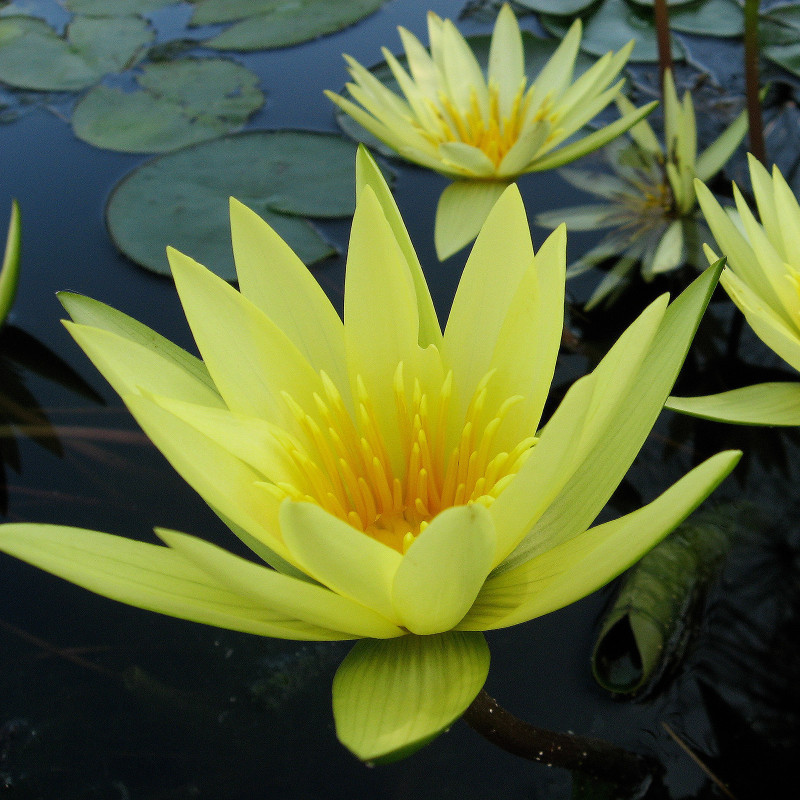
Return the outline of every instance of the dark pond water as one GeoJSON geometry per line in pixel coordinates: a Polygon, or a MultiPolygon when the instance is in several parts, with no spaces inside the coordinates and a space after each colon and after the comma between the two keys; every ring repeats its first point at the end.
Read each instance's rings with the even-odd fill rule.
{"type": "MultiPolygon", "coordinates": [[[[177,800],[194,797],[237,800],[264,798],[570,798],[571,775],[521,760],[490,746],[461,722],[411,759],[371,770],[354,759],[336,741],[330,707],[330,680],[348,646],[260,639],[176,621],[106,601],[4,556],[0,560],[0,794],[8,798],[177,800]]],[[[686,658],[659,692],[642,702],[617,702],[594,683],[588,665],[599,618],[611,588],[557,613],[489,636],[493,662],[486,689],[515,714],[541,726],[598,737],[658,757],[669,797],[714,797],[714,785],[665,731],[665,722],[742,798],[775,796],[798,751],[800,640],[800,535],[794,486],[800,457],[796,432],[735,429],[681,419],[665,412],[607,513],[622,513],[655,496],[699,459],[726,447],[744,447],[746,458],[715,498],[734,503],[738,532],[721,578],[713,587],[686,658]]],[[[89,294],[123,310],[191,349],[192,344],[171,282],[151,275],[115,252],[103,224],[104,203],[113,184],[145,158],[98,150],[74,138],[68,125],[47,107],[36,104],[14,121],[0,126],[0,202],[16,196],[23,210],[23,279],[9,326],[0,335],[0,397],[39,410],[55,428],[58,442],[33,438],[34,429],[1,430],[0,452],[5,474],[3,521],[42,521],[93,528],[145,539],[155,524],[201,535],[231,546],[223,526],[146,441],[117,399],[62,329],[57,289],[89,294]],[[45,363],[61,358],[99,394],[96,400],[56,382],[45,363]]],[[[379,44],[399,49],[395,25],[402,24],[424,39],[426,9],[457,18],[462,2],[391,0],[379,12],[350,29],[305,45],[242,58],[260,76],[268,101],[249,126],[335,130],[332,109],[321,90],[340,87],[344,81],[343,50],[367,65],[379,60],[379,44]]],[[[740,350],[746,361],[724,359],[731,305],[720,295],[684,374],[686,393],[792,375],[745,329],[740,350]]],[[[433,252],[433,209],[445,180],[416,168],[396,164],[395,193],[444,319],[456,288],[464,253],[440,265],[433,252]]],[[[554,388],[561,393],[657,291],[682,288],[684,275],[631,292],[609,313],[571,317],[589,355],[563,353],[554,388]]],[[[528,176],[520,183],[529,214],[586,201],[554,174],[528,176]]],[[[336,305],[341,306],[343,260],[340,256],[313,268],[336,305]]],[[[320,228],[344,251],[348,222],[320,223],[320,228]]],[[[585,299],[599,277],[595,273],[568,287],[575,300],[585,299]]],[[[573,258],[599,237],[586,234],[569,238],[573,258]]],[[[462,21],[464,32],[489,30],[480,17],[462,21]]],[[[533,229],[537,246],[546,232],[533,229]]]]}

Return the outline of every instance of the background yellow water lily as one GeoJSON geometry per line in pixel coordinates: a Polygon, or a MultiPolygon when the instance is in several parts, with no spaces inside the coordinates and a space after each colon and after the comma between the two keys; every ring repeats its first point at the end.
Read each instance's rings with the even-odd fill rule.
{"type": "Polygon", "coordinates": [[[422,745],[459,717],[482,687],[490,664],[482,631],[522,623],[584,597],[628,567],[693,510],[734,466],[739,452],[724,452],[701,464],[652,502],[627,516],[590,528],[641,448],[677,375],[719,272],[711,268],[670,305],[661,296],[624,333],[593,373],[576,382],[543,428],[541,418],[557,356],[563,321],[565,234],[562,226],[534,253],[519,191],[510,186],[495,206],[475,243],[442,334],[419,263],[394,201],[376,165],[362,148],[357,163],[357,208],[350,237],[343,323],[310,273],[268,225],[236,200],[231,203],[232,235],[241,293],[180,252],[169,253],[177,288],[203,362],[123,314],[82,296],[63,295],[72,335],[124,400],[144,430],[174,466],[264,564],[250,561],[185,533],[156,529],[165,547],[92,531],[50,525],[10,524],[0,527],[0,549],[114,599],[182,618],[265,636],[318,640],[360,639],[339,668],[332,689],[339,739],[363,760],[400,756],[422,745]]]}
{"type": "MultiPolygon", "coordinates": [[[[718,245],[728,264],[721,277],[721,283],[759,338],[795,369],[800,371],[800,204],[778,168],[774,166],[771,175],[757,159],[749,155],[750,178],[761,222],[756,219],[738,187],[733,185],[736,210],[722,208],[707,187],[701,181],[696,181],[698,199],[718,245]]],[[[749,425],[800,425],[800,382],[775,382],[755,385],[703,397],[670,398],[668,405],[674,410],[709,419],[749,425]]],[[[717,259],[717,255],[707,245],[706,253],[710,261],[717,259]]]]}
{"type": "Polygon", "coordinates": [[[515,15],[506,3],[499,12],[492,37],[486,77],[469,45],[452,22],[430,12],[428,18],[430,53],[409,30],[400,29],[409,71],[384,47],[383,53],[404,97],[390,90],[354,59],[346,56],[353,82],[346,85],[353,101],[329,91],[326,96],[361,125],[408,160],[434,170],[454,180],[440,198],[436,216],[435,239],[438,257],[446,258],[473,240],[494,204],[509,183],[521,174],[562,166],[603,145],[642,119],[656,103],[626,112],[622,118],[574,141],[567,141],[620,93],[624,80],[615,82],[633,47],[633,41],[615,53],[609,52],[573,82],[573,75],[581,38],[581,22],[577,19],[546,65],[532,80],[525,73],[522,39],[515,15]]]}

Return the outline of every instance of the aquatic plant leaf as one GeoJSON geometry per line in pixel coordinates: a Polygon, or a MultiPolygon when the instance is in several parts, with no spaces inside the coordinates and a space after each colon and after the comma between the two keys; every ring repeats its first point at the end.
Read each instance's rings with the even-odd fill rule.
{"type": "Polygon", "coordinates": [[[405,636],[398,639],[377,640],[365,639],[358,642],[339,667],[333,681],[333,710],[338,739],[363,761],[393,761],[411,754],[439,734],[462,714],[482,688],[489,668],[489,650],[482,632],[450,632],[428,636],[405,636]]]}
{"type": "Polygon", "coordinates": [[[543,13],[559,15],[568,15],[580,13],[590,7],[597,0],[516,0],[516,5],[538,12],[543,13]]]}
{"type": "Polygon", "coordinates": [[[692,416],[735,424],[751,425],[792,426],[800,425],[800,382],[773,382],[748,386],[713,395],[694,397],[669,397],[665,406],[671,410],[692,416]]]}
{"type": "Polygon", "coordinates": [[[692,34],[720,37],[735,37],[743,35],[744,19],[741,6],[734,0],[706,0],[691,6],[675,8],[670,14],[670,28],[676,31],[692,34]]]}
{"type": "Polygon", "coordinates": [[[222,58],[187,58],[146,65],[136,79],[139,89],[133,92],[102,85],[94,88],[76,105],[72,117],[73,131],[77,137],[97,147],[126,152],[165,152],[227,133],[242,126],[251,114],[263,104],[264,96],[258,87],[259,77],[241,64],[222,58]]]}
{"type": "Polygon", "coordinates": [[[289,215],[306,215],[314,217],[341,217],[353,214],[354,145],[337,135],[300,131],[249,131],[194,145],[151,159],[124,178],[113,190],[106,209],[106,222],[115,245],[132,260],[158,273],[169,274],[165,250],[168,244],[194,256],[227,280],[235,280],[235,269],[228,239],[228,197],[234,195],[268,221],[307,265],[314,263],[336,252],[306,220],[289,215]]]}
{"type": "MultiPolygon", "coordinates": [[[[697,0],[667,0],[667,5],[671,7],[675,6],[677,7],[697,2],[697,0]]],[[[654,0],[627,0],[633,4],[650,9],[654,6],[654,0]]],[[[700,0],[701,4],[706,0],[700,0]]]]}
{"type": "Polygon", "coordinates": [[[597,683],[615,694],[635,695],[652,688],[683,655],[709,584],[715,577],[730,544],[731,510],[722,508],[702,514],[684,523],[632,568],[626,576],[613,605],[605,617],[592,656],[592,670],[597,683]]]}
{"type": "Polygon", "coordinates": [[[152,40],[154,34],[143,19],[134,16],[107,18],[78,17],[67,27],[64,37],[59,36],[44,20],[23,16],[13,16],[0,19],[0,81],[19,88],[49,91],[71,91],[83,89],[97,83],[104,75],[121,71],[135,62],[143,50],[152,40]]]}
{"type": "MultiPolygon", "coordinates": [[[[611,50],[617,50],[633,39],[636,43],[630,58],[631,62],[657,62],[658,58],[656,36],[651,15],[631,7],[623,0],[606,0],[591,15],[586,17],[581,44],[581,50],[599,57],[611,50]]],[[[561,39],[567,33],[568,23],[565,19],[549,15],[542,15],[541,20],[546,30],[561,39]]],[[[684,51],[680,43],[673,39],[672,44],[672,59],[680,62],[684,57],[684,51]]]]}
{"type": "Polygon", "coordinates": [[[289,46],[313,39],[345,28],[374,12],[383,4],[384,0],[298,0],[288,3],[277,0],[199,0],[195,5],[195,11],[191,21],[192,25],[229,22],[235,22],[231,27],[205,42],[206,46],[222,50],[248,51],[289,46]]]}
{"type": "Polygon", "coordinates": [[[3,324],[13,304],[18,285],[19,277],[21,230],[19,207],[16,200],[12,200],[12,206],[3,260],[0,266],[0,327],[3,324]]]}
{"type": "Polygon", "coordinates": [[[144,14],[174,4],[179,0],[63,0],[63,4],[67,10],[77,14],[102,17],[134,15],[144,14]]]}

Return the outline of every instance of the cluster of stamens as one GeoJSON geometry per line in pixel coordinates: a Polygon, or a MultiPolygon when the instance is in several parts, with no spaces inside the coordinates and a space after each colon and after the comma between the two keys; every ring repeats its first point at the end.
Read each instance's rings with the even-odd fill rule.
{"type": "Polygon", "coordinates": [[[322,372],[324,397],[316,394],[314,414],[304,409],[287,393],[283,396],[309,444],[305,447],[288,434],[282,443],[294,466],[292,482],[271,483],[270,489],[280,497],[313,502],[372,537],[404,553],[434,516],[449,507],[478,502],[488,507],[519,470],[536,440],[533,436],[525,438],[510,452],[496,452],[494,438],[508,412],[522,398],[514,396],[502,403],[485,425],[487,389],[491,373],[479,384],[468,407],[457,443],[447,453],[448,425],[454,406],[452,373],[448,374],[437,393],[424,392],[416,380],[412,392],[406,392],[402,363],[396,369],[394,383],[397,419],[403,451],[400,470],[394,469],[369,396],[361,379],[357,380],[354,415],[349,412],[335,384],[322,372]]]}

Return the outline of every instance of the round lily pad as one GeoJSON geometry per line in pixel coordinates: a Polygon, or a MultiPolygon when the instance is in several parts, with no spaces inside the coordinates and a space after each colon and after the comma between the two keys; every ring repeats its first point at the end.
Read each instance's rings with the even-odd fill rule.
{"type": "MultiPolygon", "coordinates": [[[[656,35],[652,19],[652,14],[644,9],[628,5],[624,0],[606,0],[595,11],[585,18],[581,50],[599,57],[611,50],[618,50],[632,39],[636,42],[630,60],[636,62],[658,62],[656,35]]],[[[564,36],[568,27],[563,18],[543,14],[540,21],[548,32],[559,38],[564,36]]],[[[682,60],[684,56],[683,48],[673,38],[672,45],[672,54],[674,61],[682,60]]]]}
{"type": "Polygon", "coordinates": [[[178,2],[178,0],[61,0],[67,10],[77,14],[89,16],[113,16],[145,14],[178,2]]]}
{"type": "Polygon", "coordinates": [[[107,86],[96,86],[76,105],[72,117],[72,126],[77,137],[98,147],[125,152],[164,152],[225,134],[241,127],[262,104],[264,97],[258,86],[258,76],[240,64],[221,58],[186,58],[173,61],[145,65],[136,79],[139,90],[127,92],[107,86]]]}
{"type": "Polygon", "coordinates": [[[68,26],[62,38],[42,19],[25,16],[10,16],[0,19],[0,81],[19,88],[49,91],[72,91],[82,89],[99,82],[104,75],[120,71],[134,63],[153,38],[153,33],[143,19],[131,16],[110,18],[78,17],[68,26]]]}
{"type": "Polygon", "coordinates": [[[374,12],[383,4],[384,0],[275,0],[196,0],[191,25],[197,25],[235,22],[232,26],[204,43],[208,47],[223,50],[249,51],[289,46],[313,39],[345,28],[374,12]]]}
{"type": "Polygon", "coordinates": [[[343,217],[354,213],[355,145],[338,135],[286,130],[282,131],[249,131],[198,144],[151,159],[128,175],[113,190],[106,208],[107,227],[116,246],[132,260],[157,273],[168,274],[165,246],[171,245],[201,262],[227,280],[236,280],[230,244],[228,198],[233,195],[268,220],[305,263],[312,264],[336,252],[307,221],[295,215],[322,217],[343,217]]]}
{"type": "Polygon", "coordinates": [[[545,13],[564,16],[577,14],[583,12],[598,0],[516,0],[516,4],[536,12],[545,13]]]}
{"type": "Polygon", "coordinates": [[[704,0],[696,5],[677,8],[670,13],[670,27],[676,31],[691,34],[721,37],[737,37],[743,35],[744,27],[744,18],[742,9],[737,0],[704,0]]]}

